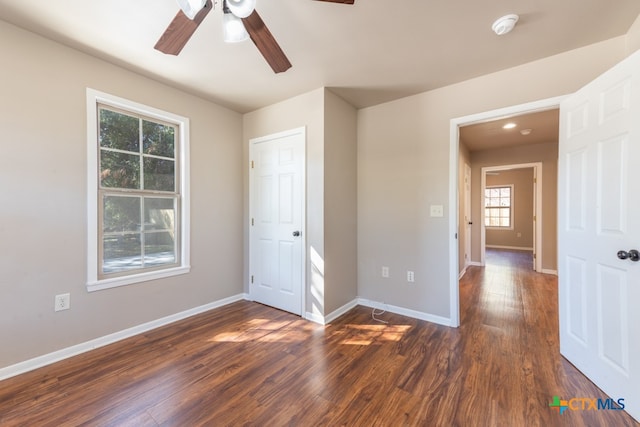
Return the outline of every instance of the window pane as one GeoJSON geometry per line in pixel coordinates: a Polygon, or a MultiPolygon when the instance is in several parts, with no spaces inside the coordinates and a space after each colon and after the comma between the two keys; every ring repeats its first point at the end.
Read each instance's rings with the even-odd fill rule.
{"type": "Polygon", "coordinates": [[[143,150],[144,154],[148,154],[165,157],[175,158],[175,132],[174,127],[144,120],[143,123],[143,150]]]}
{"type": "Polygon", "coordinates": [[[510,216],[510,209],[508,208],[501,208],[500,211],[500,217],[507,218],[511,217],[510,216]]]}
{"type": "Polygon", "coordinates": [[[103,246],[103,273],[109,273],[118,272],[142,267],[141,254],[141,247],[140,234],[137,233],[133,234],[127,234],[116,236],[105,236],[103,246]]]}
{"type": "Polygon", "coordinates": [[[101,186],[108,188],[120,188],[135,189],[139,188],[139,175],[140,173],[139,156],[130,154],[101,150],[100,157],[100,172],[101,186]]]}
{"type": "Polygon", "coordinates": [[[493,198],[499,197],[500,195],[500,189],[496,188],[491,188],[490,191],[490,196],[493,198]]]}
{"type": "Polygon", "coordinates": [[[501,218],[499,219],[499,223],[501,227],[509,227],[510,225],[510,218],[506,217],[508,218],[501,218]]]}
{"type": "Polygon", "coordinates": [[[112,196],[105,196],[103,204],[103,233],[122,233],[134,231],[139,231],[140,223],[140,198],[136,197],[112,196]]]}
{"type": "Polygon", "coordinates": [[[99,142],[101,147],[111,148],[116,149],[134,152],[139,152],[139,119],[131,116],[108,110],[100,109],[100,129],[99,142]]]}
{"type": "Polygon", "coordinates": [[[509,187],[502,187],[504,188],[500,188],[500,196],[502,197],[509,198],[510,196],[510,192],[511,188],[509,187]]]}
{"type": "Polygon", "coordinates": [[[153,158],[144,158],[144,182],[146,190],[171,191],[171,192],[175,191],[175,162],[172,160],[168,160],[153,158]]]}
{"type": "Polygon", "coordinates": [[[490,226],[499,226],[499,218],[490,218],[490,226]]]}
{"type": "Polygon", "coordinates": [[[500,206],[510,206],[510,200],[508,199],[503,198],[501,199],[500,200],[500,206]]]}
{"type": "Polygon", "coordinates": [[[491,200],[490,198],[490,202],[489,206],[494,207],[500,206],[499,205],[499,199],[497,198],[492,198],[491,200]]]}
{"type": "Polygon", "coordinates": [[[145,267],[151,267],[166,264],[172,264],[176,262],[175,251],[175,244],[173,232],[150,232],[145,234],[145,267]]]}
{"type": "Polygon", "coordinates": [[[145,208],[145,231],[156,230],[167,230],[173,233],[175,225],[175,214],[174,201],[173,199],[159,198],[144,198],[145,208]]]}

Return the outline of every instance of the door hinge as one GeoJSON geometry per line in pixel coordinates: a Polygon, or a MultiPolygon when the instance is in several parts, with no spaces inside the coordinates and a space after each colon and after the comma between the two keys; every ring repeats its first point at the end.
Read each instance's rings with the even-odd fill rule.
{"type": "Polygon", "coordinates": [[[251,169],[254,169],[254,161],[251,161],[250,163],[251,169]]]}
{"type": "Polygon", "coordinates": [[[252,285],[254,282],[254,277],[255,276],[251,275],[251,279],[250,280],[252,285]]]}
{"type": "Polygon", "coordinates": [[[254,218],[251,218],[251,225],[254,226],[254,218]]]}
{"type": "Polygon", "coordinates": [[[538,183],[537,182],[537,178],[534,178],[533,181],[534,184],[538,183]]]}
{"type": "Polygon", "coordinates": [[[533,257],[535,259],[536,259],[536,255],[534,252],[533,257]]]}

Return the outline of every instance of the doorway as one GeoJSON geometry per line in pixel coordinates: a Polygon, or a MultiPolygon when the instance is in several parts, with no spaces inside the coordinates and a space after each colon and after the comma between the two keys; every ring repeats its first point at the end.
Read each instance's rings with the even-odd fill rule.
{"type": "MultiPolygon", "coordinates": [[[[519,105],[513,106],[450,120],[450,155],[449,200],[450,206],[459,207],[459,186],[458,173],[460,150],[460,127],[480,123],[559,108],[560,103],[564,97],[557,97],[519,105]]],[[[458,219],[459,213],[458,209],[451,209],[449,213],[450,235],[452,239],[450,246],[450,300],[451,326],[458,327],[460,323],[460,312],[458,279],[459,259],[458,219]]]]}
{"type": "Polygon", "coordinates": [[[480,226],[481,233],[480,252],[481,265],[485,265],[486,250],[488,244],[487,233],[492,234],[494,238],[492,246],[503,249],[533,250],[533,271],[543,272],[542,263],[542,207],[543,203],[542,190],[542,162],[535,162],[489,167],[482,167],[481,172],[481,196],[482,204],[480,226]],[[486,218],[486,211],[492,209],[486,199],[486,189],[502,181],[498,180],[490,181],[492,177],[499,176],[499,174],[509,174],[514,175],[503,186],[510,185],[509,206],[499,210],[509,210],[509,223],[501,228],[498,223],[493,229],[486,218]],[[512,172],[524,170],[524,175],[531,174],[531,188],[519,188],[530,184],[525,179],[522,183],[522,178],[512,172]],[[532,192],[526,196],[528,200],[521,200],[518,191],[532,192]],[[522,239],[526,243],[517,243],[522,239]]]}
{"type": "Polygon", "coordinates": [[[249,286],[251,299],[258,302],[302,316],[305,296],[305,265],[306,261],[305,226],[305,128],[296,129],[250,140],[250,235],[249,286]]]}

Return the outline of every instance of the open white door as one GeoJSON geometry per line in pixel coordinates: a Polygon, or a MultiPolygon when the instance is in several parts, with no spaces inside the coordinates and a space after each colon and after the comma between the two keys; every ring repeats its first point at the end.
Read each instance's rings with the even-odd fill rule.
{"type": "Polygon", "coordinates": [[[305,241],[304,236],[304,173],[305,151],[305,128],[299,128],[294,130],[250,140],[251,169],[250,174],[250,295],[253,300],[302,316],[304,292],[305,241]]]}
{"type": "Polygon", "coordinates": [[[640,52],[637,52],[562,102],[560,116],[558,224],[560,352],[615,401],[624,399],[625,408],[636,420],[640,420],[640,265],[631,249],[640,249],[640,200],[635,184],[635,177],[640,168],[640,52]]]}

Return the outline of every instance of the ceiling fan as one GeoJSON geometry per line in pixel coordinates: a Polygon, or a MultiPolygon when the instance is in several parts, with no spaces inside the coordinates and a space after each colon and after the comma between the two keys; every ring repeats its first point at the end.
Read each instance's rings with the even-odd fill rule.
{"type": "MultiPolygon", "coordinates": [[[[223,19],[225,42],[235,42],[245,40],[250,37],[258,49],[275,73],[284,72],[292,66],[275,39],[255,9],[256,0],[221,0],[224,14],[223,19]]],[[[178,55],[204,19],[213,7],[212,0],[177,0],[180,9],[175,17],[161,36],[154,48],[166,54],[178,55]]],[[[334,3],[353,4],[355,0],[315,0],[334,3]]]]}

